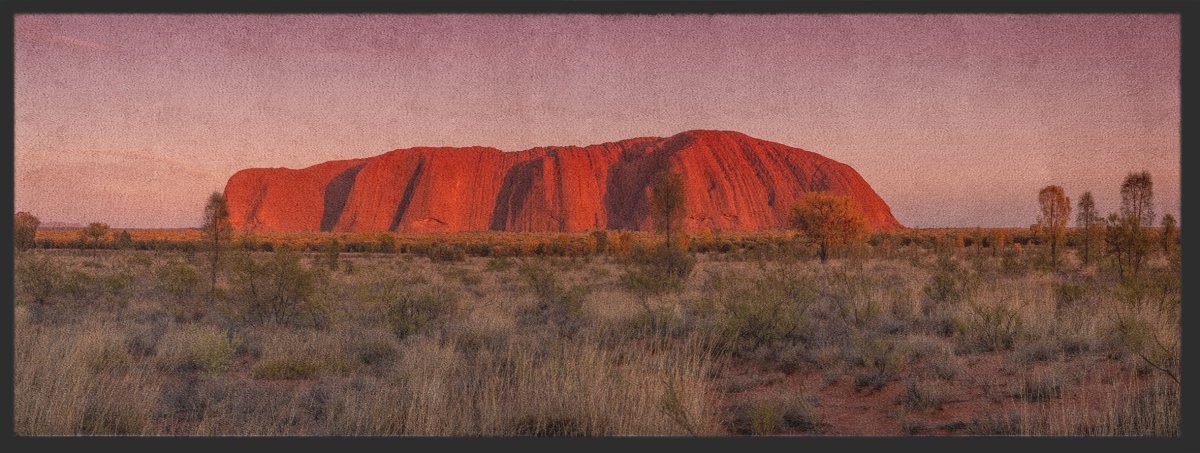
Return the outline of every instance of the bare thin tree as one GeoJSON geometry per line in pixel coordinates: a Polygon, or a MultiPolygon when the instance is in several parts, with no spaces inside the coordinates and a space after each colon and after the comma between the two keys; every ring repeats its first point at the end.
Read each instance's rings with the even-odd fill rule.
{"type": "Polygon", "coordinates": [[[209,252],[210,263],[210,285],[208,299],[210,305],[214,302],[216,290],[217,278],[222,257],[222,250],[231,239],[233,229],[229,217],[229,212],[226,198],[222,193],[214,192],[210,196],[205,208],[202,229],[204,240],[209,252]]]}
{"type": "Polygon", "coordinates": [[[1146,171],[1128,174],[1121,186],[1120,192],[1122,197],[1120,212],[1124,229],[1125,241],[1128,248],[1128,269],[1132,271],[1132,276],[1137,276],[1153,246],[1149,230],[1153,225],[1155,219],[1153,197],[1153,184],[1150,174],[1146,171]]]}
{"type": "Polygon", "coordinates": [[[1076,221],[1076,226],[1081,229],[1082,235],[1083,262],[1086,263],[1090,261],[1091,257],[1091,252],[1098,228],[1102,224],[1103,219],[1096,210],[1094,200],[1090,191],[1085,191],[1080,197],[1077,204],[1076,221]]]}
{"type": "Polygon", "coordinates": [[[1162,218],[1161,225],[1162,229],[1160,238],[1163,252],[1169,256],[1175,252],[1178,246],[1179,232],[1176,219],[1171,214],[1165,214],[1162,218]]]}
{"type": "Polygon", "coordinates": [[[672,172],[664,172],[657,177],[652,185],[651,204],[651,215],[654,227],[659,232],[664,234],[667,246],[675,247],[675,237],[682,228],[682,223],[685,213],[685,195],[683,178],[681,174],[672,172]]]}

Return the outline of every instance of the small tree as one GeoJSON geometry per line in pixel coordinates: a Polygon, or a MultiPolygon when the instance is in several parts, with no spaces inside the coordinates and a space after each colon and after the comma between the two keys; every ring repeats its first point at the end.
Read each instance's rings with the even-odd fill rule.
{"type": "Polygon", "coordinates": [[[233,229],[229,219],[229,213],[226,198],[222,193],[214,192],[210,196],[205,208],[202,229],[204,241],[209,252],[210,276],[210,284],[208,298],[210,305],[214,302],[218,272],[222,257],[222,250],[232,238],[233,229]]]}
{"type": "Polygon", "coordinates": [[[121,230],[114,241],[115,248],[123,250],[131,248],[133,245],[133,241],[130,233],[126,230],[121,230]]]}
{"type": "Polygon", "coordinates": [[[92,222],[81,233],[81,237],[85,243],[89,245],[90,247],[99,248],[102,242],[108,235],[110,228],[108,224],[99,222],[92,222]]]}
{"type": "Polygon", "coordinates": [[[865,218],[857,204],[848,196],[814,192],[808,194],[793,207],[790,221],[792,226],[798,230],[801,235],[819,246],[818,256],[823,264],[827,259],[829,247],[856,241],[865,240],[869,232],[865,218]]]}
{"type": "Polygon", "coordinates": [[[1163,252],[1169,256],[1174,253],[1178,245],[1178,238],[1179,234],[1176,220],[1171,214],[1165,214],[1162,218],[1161,227],[1162,225],[1161,242],[1163,252]]]}
{"type": "Polygon", "coordinates": [[[667,246],[671,247],[675,246],[674,237],[677,232],[682,229],[682,223],[685,213],[685,194],[682,174],[670,172],[664,172],[657,177],[652,186],[651,203],[651,215],[655,230],[664,235],[667,246]]]}
{"type": "Polygon", "coordinates": [[[593,231],[591,234],[593,244],[593,251],[595,254],[602,255],[607,253],[609,248],[609,239],[606,231],[601,230],[599,231],[593,231]]]}
{"type": "Polygon", "coordinates": [[[996,229],[991,231],[991,239],[990,237],[992,251],[992,255],[995,256],[1002,252],[1009,241],[1008,235],[1006,231],[1001,229],[996,229]]]}
{"type": "Polygon", "coordinates": [[[338,265],[338,261],[341,248],[341,245],[336,238],[332,238],[326,245],[325,252],[326,263],[330,270],[336,270],[338,265]]]}
{"type": "Polygon", "coordinates": [[[1055,185],[1043,187],[1039,194],[1039,201],[1041,209],[1041,215],[1038,220],[1038,224],[1040,225],[1050,244],[1051,264],[1057,267],[1057,256],[1058,246],[1062,241],[1065,235],[1065,227],[1070,218],[1071,207],[1069,198],[1065,196],[1063,189],[1055,185]]]}
{"type": "Polygon", "coordinates": [[[396,253],[397,249],[394,237],[389,232],[379,233],[377,244],[377,251],[381,253],[396,253]]]}
{"type": "Polygon", "coordinates": [[[14,218],[14,248],[21,251],[33,248],[36,244],[36,238],[37,230],[40,225],[40,221],[36,216],[24,211],[15,213],[14,218]]]}
{"type": "Polygon", "coordinates": [[[1126,223],[1127,219],[1116,213],[1111,213],[1106,220],[1104,229],[1106,250],[1112,257],[1113,261],[1117,268],[1118,274],[1123,280],[1125,276],[1127,268],[1130,267],[1130,253],[1132,246],[1129,233],[1131,229],[1126,223]]]}
{"type": "Polygon", "coordinates": [[[1132,276],[1138,275],[1143,264],[1153,245],[1148,229],[1152,226],[1155,217],[1154,213],[1152,181],[1149,173],[1144,171],[1139,173],[1130,173],[1123,182],[1120,190],[1122,199],[1120,211],[1120,220],[1117,224],[1122,230],[1118,236],[1126,249],[1126,264],[1121,272],[1124,277],[1124,271],[1130,271],[1132,276]]]}
{"type": "Polygon", "coordinates": [[[1086,263],[1090,261],[1092,245],[1100,227],[1104,220],[1096,211],[1093,197],[1090,191],[1085,191],[1080,197],[1077,205],[1076,222],[1076,226],[1081,229],[1082,233],[1083,262],[1086,263]]]}
{"type": "Polygon", "coordinates": [[[975,249],[976,255],[982,255],[983,246],[986,236],[986,235],[982,227],[977,226],[974,230],[971,236],[972,245],[975,249]]]}
{"type": "Polygon", "coordinates": [[[1155,217],[1154,213],[1152,181],[1149,173],[1144,171],[1140,173],[1129,173],[1121,186],[1121,215],[1131,219],[1131,225],[1140,230],[1151,227],[1155,217]]]}

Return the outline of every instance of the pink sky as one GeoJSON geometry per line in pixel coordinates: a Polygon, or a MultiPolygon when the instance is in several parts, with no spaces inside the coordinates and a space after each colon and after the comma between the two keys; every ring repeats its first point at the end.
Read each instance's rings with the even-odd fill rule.
{"type": "Polygon", "coordinates": [[[641,136],[668,136],[689,129],[731,130],[813,151],[853,166],[873,186],[903,224],[913,227],[1029,226],[1037,217],[1037,191],[1046,184],[1061,184],[1072,199],[1090,189],[1102,213],[1118,209],[1120,180],[1131,170],[1152,172],[1157,212],[1179,216],[1179,17],[1174,15],[663,15],[657,16],[519,15],[18,15],[15,22],[15,207],[48,221],[105,222],[117,227],[182,227],[199,225],[204,199],[238,169],[250,167],[302,167],[328,160],[368,156],[411,146],[490,146],[513,151],[544,145],[585,145],[641,136]]]}

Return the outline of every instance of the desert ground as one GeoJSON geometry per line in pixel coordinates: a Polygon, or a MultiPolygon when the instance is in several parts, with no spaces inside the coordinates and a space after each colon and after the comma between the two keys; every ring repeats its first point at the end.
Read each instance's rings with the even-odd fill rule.
{"type": "Polygon", "coordinates": [[[1178,252],[1154,252],[1135,278],[1119,278],[1107,255],[1095,251],[1085,264],[1078,241],[1070,238],[1056,265],[1048,261],[1045,246],[1016,233],[998,236],[971,230],[937,230],[922,241],[888,234],[834,252],[826,263],[786,234],[691,242],[689,252],[665,266],[653,247],[654,236],[574,235],[560,241],[536,242],[549,236],[506,234],[510,247],[453,244],[450,236],[422,246],[380,236],[378,247],[339,234],[313,233],[292,247],[250,238],[235,240],[219,257],[214,290],[209,250],[188,240],[147,242],[137,230],[125,247],[84,248],[47,240],[15,257],[15,430],[18,435],[108,434],[155,435],[485,435],[494,436],[717,435],[1179,435],[1180,274],[1178,252]]]}

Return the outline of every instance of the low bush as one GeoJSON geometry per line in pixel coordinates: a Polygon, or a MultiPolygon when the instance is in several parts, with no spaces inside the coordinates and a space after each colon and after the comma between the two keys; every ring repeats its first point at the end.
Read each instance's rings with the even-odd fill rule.
{"type": "Polygon", "coordinates": [[[166,332],[159,342],[156,360],[159,368],[167,371],[174,370],[187,371],[194,370],[214,372],[228,370],[232,365],[241,339],[213,326],[191,324],[184,329],[166,332]]]}
{"type": "Polygon", "coordinates": [[[1013,307],[1004,300],[993,303],[977,303],[971,305],[969,325],[965,338],[976,351],[999,351],[1012,349],[1016,342],[1025,337],[1024,322],[1019,313],[1024,305],[1013,307]]]}
{"type": "Polygon", "coordinates": [[[431,245],[427,251],[427,255],[430,261],[435,263],[450,262],[463,262],[466,258],[466,253],[463,247],[458,244],[443,244],[439,242],[431,245]]]}
{"type": "Polygon", "coordinates": [[[561,336],[571,337],[587,323],[586,314],[582,306],[588,291],[584,286],[566,287],[560,283],[554,273],[543,265],[534,263],[522,266],[520,272],[535,297],[535,302],[532,306],[522,307],[516,313],[518,326],[538,326],[549,327],[561,336]]]}
{"type": "Polygon", "coordinates": [[[446,319],[456,311],[458,303],[458,294],[444,287],[438,286],[426,291],[414,292],[407,292],[399,294],[397,298],[388,302],[385,321],[391,332],[401,339],[424,331],[431,326],[446,319]]]}
{"type": "Polygon", "coordinates": [[[940,409],[946,403],[947,399],[942,389],[946,383],[932,383],[921,381],[909,381],[904,390],[896,401],[907,410],[918,411],[922,411],[940,409]]]}
{"type": "Polygon", "coordinates": [[[234,318],[253,323],[276,322],[289,325],[322,327],[330,323],[332,312],[326,299],[328,276],[324,273],[303,265],[298,254],[285,247],[281,247],[266,262],[259,262],[248,254],[236,255],[229,273],[230,287],[227,298],[227,310],[234,318]]]}
{"type": "Polygon", "coordinates": [[[763,346],[772,347],[783,341],[798,340],[802,337],[808,321],[806,317],[809,308],[815,299],[815,292],[811,283],[792,274],[772,273],[760,278],[750,278],[739,275],[712,275],[706,283],[705,292],[719,312],[716,322],[719,335],[726,347],[736,352],[746,352],[763,346]]]}
{"type": "Polygon", "coordinates": [[[822,423],[815,411],[817,402],[814,398],[788,394],[772,394],[748,401],[736,403],[728,407],[725,424],[733,432],[744,435],[768,435],[810,433],[818,431],[822,423]]]}
{"type": "Polygon", "coordinates": [[[696,258],[684,249],[663,244],[646,248],[636,247],[632,249],[622,280],[627,288],[639,295],[655,295],[680,290],[687,281],[696,264],[696,258]]]}
{"type": "Polygon", "coordinates": [[[51,260],[35,256],[31,253],[20,256],[16,261],[14,277],[15,287],[15,305],[31,304],[46,305],[54,303],[57,294],[63,282],[63,276],[60,271],[61,266],[51,260]]]}
{"type": "Polygon", "coordinates": [[[965,299],[969,290],[969,284],[967,280],[966,269],[953,260],[943,257],[938,261],[936,269],[923,289],[925,296],[932,306],[927,306],[927,313],[941,309],[946,305],[953,305],[965,299]]]}
{"type": "Polygon", "coordinates": [[[907,368],[911,355],[907,349],[893,341],[885,338],[860,339],[857,351],[857,363],[864,368],[855,378],[855,390],[879,391],[888,383],[899,379],[902,372],[907,368]]]}
{"type": "Polygon", "coordinates": [[[322,370],[322,365],[316,358],[308,357],[281,357],[264,361],[255,365],[252,371],[252,376],[257,379],[276,380],[285,380],[308,379],[316,376],[322,370]]]}

